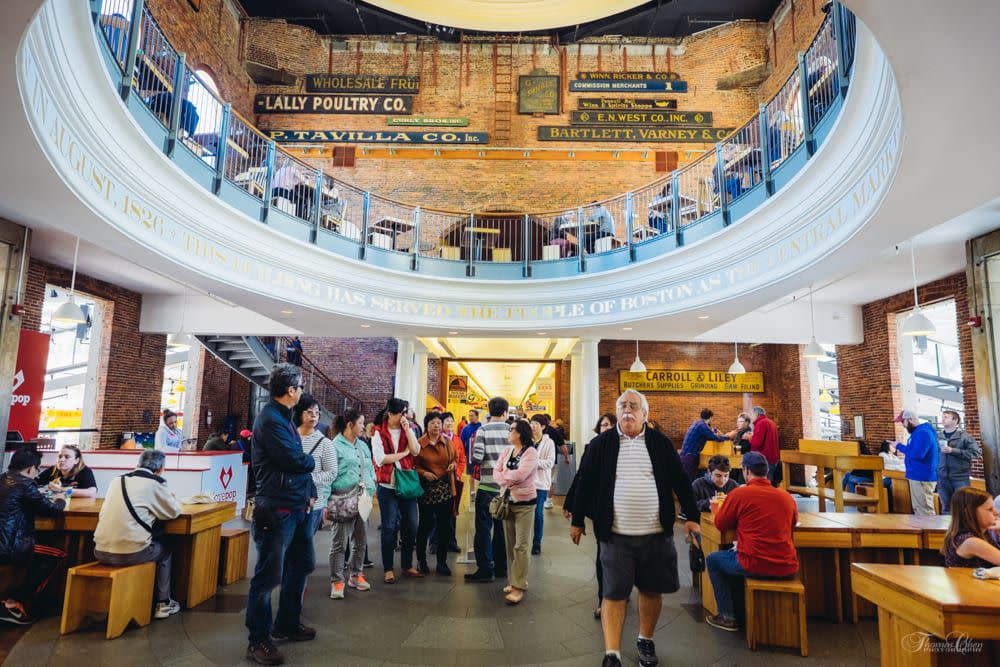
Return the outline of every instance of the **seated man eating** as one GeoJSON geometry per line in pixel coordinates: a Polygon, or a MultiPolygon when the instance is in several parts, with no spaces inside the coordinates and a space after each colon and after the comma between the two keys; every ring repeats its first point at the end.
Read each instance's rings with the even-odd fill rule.
{"type": "Polygon", "coordinates": [[[739,487],[738,483],[730,479],[731,465],[728,457],[721,455],[713,455],[708,462],[708,473],[696,479],[692,484],[692,490],[694,494],[697,508],[701,512],[709,512],[712,500],[719,494],[728,494],[739,487]]]}

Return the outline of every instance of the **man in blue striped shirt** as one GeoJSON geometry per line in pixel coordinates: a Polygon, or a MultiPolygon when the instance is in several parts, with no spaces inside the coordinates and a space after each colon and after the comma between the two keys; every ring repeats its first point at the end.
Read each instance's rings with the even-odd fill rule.
{"type": "Polygon", "coordinates": [[[502,522],[494,520],[489,509],[490,503],[499,493],[499,487],[494,480],[493,473],[503,451],[508,445],[510,427],[505,420],[509,405],[508,401],[502,397],[492,397],[488,404],[490,420],[476,432],[471,461],[480,466],[481,474],[475,501],[475,527],[474,548],[477,564],[476,572],[464,575],[467,582],[485,583],[494,581],[494,577],[507,577],[506,546],[502,522]]]}

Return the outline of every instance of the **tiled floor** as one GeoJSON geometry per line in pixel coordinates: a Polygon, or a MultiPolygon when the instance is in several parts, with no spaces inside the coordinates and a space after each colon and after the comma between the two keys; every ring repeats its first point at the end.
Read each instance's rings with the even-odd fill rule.
{"type": "MultiPolygon", "coordinates": [[[[469,567],[451,562],[456,575],[448,579],[431,575],[423,580],[404,580],[393,586],[381,585],[381,568],[369,570],[375,590],[364,594],[348,589],[346,600],[329,600],[326,559],[330,536],[327,530],[316,535],[318,568],[309,580],[303,619],[319,631],[316,641],[282,647],[288,664],[368,667],[402,665],[541,665],[564,667],[600,665],[603,647],[599,622],[592,619],[596,587],[593,570],[594,540],[588,534],[579,548],[568,540],[568,524],[557,509],[548,511],[543,555],[532,557],[528,596],[519,607],[505,607],[498,584],[465,585],[461,576],[469,567]]],[[[245,661],[246,637],[243,615],[247,580],[221,590],[214,600],[141,629],[132,628],[116,641],[106,641],[99,626],[59,638],[57,617],[45,619],[25,633],[12,648],[5,664],[16,665],[183,667],[249,664],[245,661]]],[[[678,593],[665,597],[663,611],[655,637],[662,665],[704,666],[766,665],[770,667],[807,664],[870,667],[878,666],[878,640],[875,623],[837,625],[809,618],[810,657],[804,660],[795,652],[782,650],[749,652],[742,634],[719,632],[702,622],[698,592],[692,589],[683,538],[677,537],[682,587],[678,593]]],[[[626,666],[636,664],[634,642],[637,632],[636,604],[630,604],[624,637],[626,666]]],[[[378,561],[375,530],[369,536],[372,556],[378,561]]],[[[464,540],[468,514],[459,522],[460,541],[464,540]]]]}

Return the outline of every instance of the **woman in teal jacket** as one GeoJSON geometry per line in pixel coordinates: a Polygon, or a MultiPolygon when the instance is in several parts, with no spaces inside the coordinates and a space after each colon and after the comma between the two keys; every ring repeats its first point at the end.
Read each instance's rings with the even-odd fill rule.
{"type": "MultiPolygon", "coordinates": [[[[364,416],[349,408],[344,414],[337,417],[332,430],[337,434],[333,439],[338,465],[338,474],[332,485],[331,502],[336,503],[336,496],[345,497],[359,493],[359,486],[363,486],[365,494],[370,498],[376,493],[375,475],[370,449],[360,437],[364,431],[364,416]]],[[[343,599],[345,595],[345,585],[360,591],[370,591],[371,586],[364,576],[363,565],[366,544],[367,518],[356,515],[350,519],[332,522],[332,541],[329,555],[332,599],[343,599]],[[350,545],[350,553],[346,554],[348,541],[350,545]]]]}

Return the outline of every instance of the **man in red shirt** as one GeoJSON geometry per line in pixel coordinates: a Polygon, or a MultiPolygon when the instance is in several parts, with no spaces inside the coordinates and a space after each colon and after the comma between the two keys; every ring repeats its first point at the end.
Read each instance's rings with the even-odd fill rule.
{"type": "Polygon", "coordinates": [[[797,554],[792,539],[792,531],[798,520],[796,503],[790,494],[782,489],[773,487],[767,478],[768,462],[760,452],[748,452],[742,459],[743,471],[747,484],[730,492],[714,517],[715,526],[722,532],[735,528],[737,532],[737,548],[711,553],[706,560],[706,566],[715,594],[718,613],[707,617],[706,622],[719,629],[734,632],[738,630],[735,615],[733,596],[741,591],[746,576],[781,579],[793,577],[798,570],[797,554]]]}
{"type": "Polygon", "coordinates": [[[776,471],[779,463],[779,447],[777,426],[774,421],[767,417],[764,408],[756,405],[752,410],[753,427],[752,434],[744,434],[742,439],[750,441],[750,451],[759,452],[764,456],[768,464],[767,479],[774,484],[776,471]]]}

